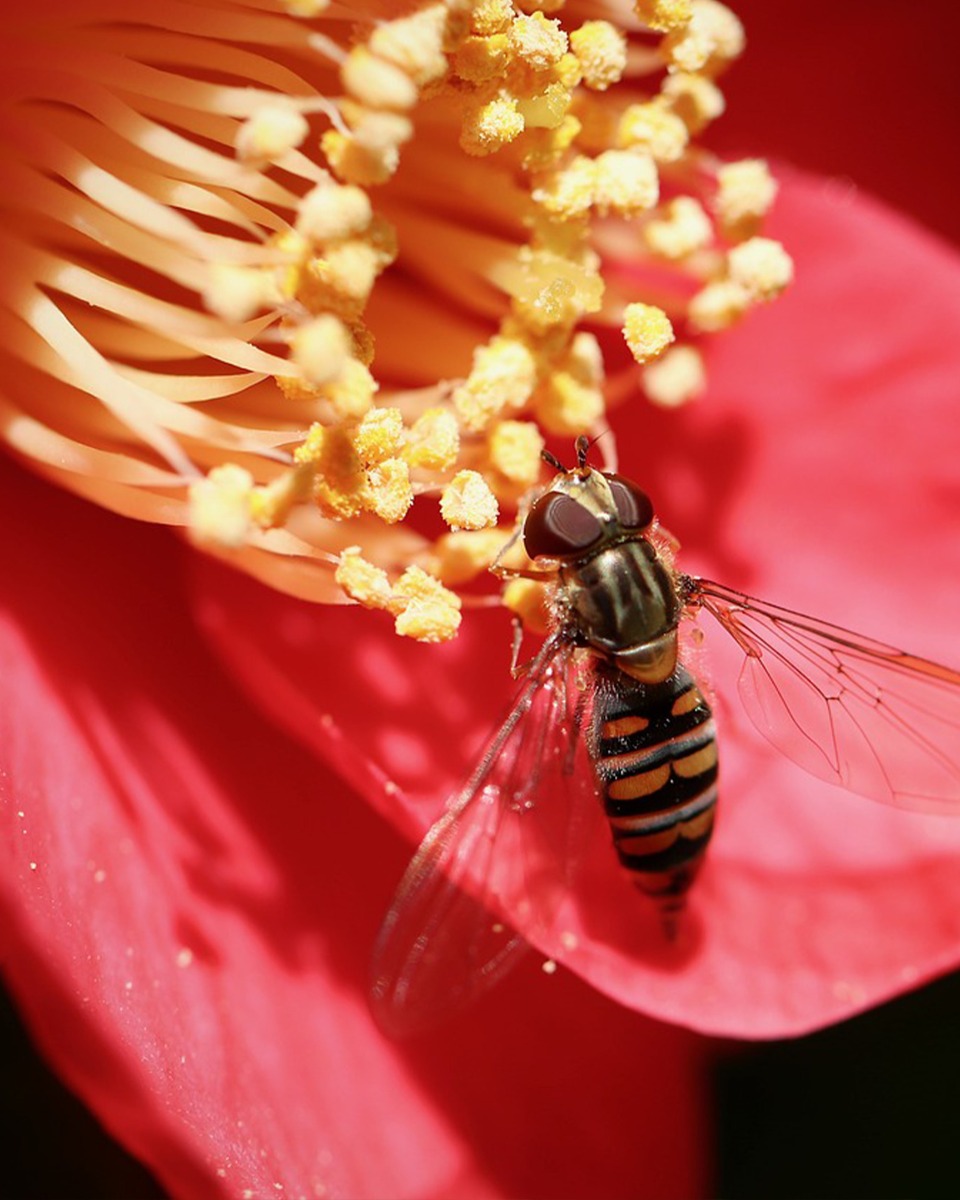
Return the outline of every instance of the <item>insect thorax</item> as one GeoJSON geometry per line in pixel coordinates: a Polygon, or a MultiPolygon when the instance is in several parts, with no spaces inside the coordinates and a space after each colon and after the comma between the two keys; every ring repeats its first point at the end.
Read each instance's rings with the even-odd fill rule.
{"type": "Polygon", "coordinates": [[[655,548],[643,538],[632,538],[605,547],[596,553],[561,568],[559,578],[564,614],[577,638],[625,671],[647,683],[668,678],[676,665],[676,630],[680,613],[680,604],[670,575],[658,558],[655,548]]]}

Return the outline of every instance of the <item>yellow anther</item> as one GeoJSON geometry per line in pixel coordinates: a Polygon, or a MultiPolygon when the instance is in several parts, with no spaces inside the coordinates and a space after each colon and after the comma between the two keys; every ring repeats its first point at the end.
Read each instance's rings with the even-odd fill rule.
{"type": "Polygon", "coordinates": [[[608,150],[599,155],[595,161],[595,205],[601,215],[613,213],[626,218],[635,216],[655,206],[659,198],[659,175],[653,159],[649,154],[636,150],[608,150]]]}
{"type": "Polygon", "coordinates": [[[281,301],[294,299],[299,289],[304,268],[314,251],[312,244],[291,228],[269,239],[270,248],[276,252],[282,264],[274,267],[272,273],[276,293],[281,301]]]}
{"type": "Polygon", "coordinates": [[[321,464],[325,447],[328,441],[326,429],[320,423],[316,423],[310,427],[304,440],[294,452],[294,458],[297,463],[312,466],[321,464]]]}
{"type": "Polygon", "coordinates": [[[499,507],[496,499],[482,475],[473,470],[464,470],[457,473],[443,491],[440,503],[441,516],[448,526],[455,531],[462,530],[478,530],[495,526],[499,515],[499,507]]]}
{"type": "Polygon", "coordinates": [[[659,359],[645,366],[642,376],[644,391],[653,404],[665,408],[679,407],[702,394],[706,385],[706,374],[702,356],[695,347],[687,345],[671,346],[659,359]]]}
{"type": "Polygon", "coordinates": [[[692,297],[688,307],[688,318],[691,329],[697,332],[715,332],[729,327],[739,319],[750,305],[750,295],[740,284],[728,279],[713,282],[707,285],[692,297]]]}
{"type": "Polygon", "coordinates": [[[364,559],[360,546],[352,546],[341,551],[334,578],[336,582],[350,598],[367,608],[386,610],[392,610],[394,606],[392,588],[387,573],[364,559]]]}
{"type": "MultiPolygon", "coordinates": [[[[361,322],[357,321],[348,323],[352,339],[353,353],[357,361],[367,368],[372,364],[374,357],[375,341],[374,336],[368,327],[361,322]]],[[[375,384],[375,388],[380,385],[375,384]]]]}
{"type": "Polygon", "coordinates": [[[471,13],[471,29],[474,34],[484,37],[504,32],[508,29],[515,15],[512,0],[480,0],[471,13]]]}
{"type": "Polygon", "coordinates": [[[355,516],[367,507],[367,478],[353,445],[350,432],[342,426],[324,427],[318,424],[311,427],[303,444],[295,450],[294,458],[297,463],[311,466],[314,470],[313,497],[322,514],[328,517],[341,519],[355,516]]]}
{"type": "Polygon", "coordinates": [[[379,386],[369,368],[357,359],[351,358],[340,375],[323,387],[322,393],[333,415],[333,419],[349,421],[359,419],[370,410],[374,396],[379,386]]]}
{"type": "Polygon", "coordinates": [[[625,340],[634,358],[638,363],[643,364],[659,356],[674,339],[675,335],[670,321],[665,312],[657,307],[641,303],[632,303],[625,307],[623,329],[625,340]]]}
{"type": "Polygon", "coordinates": [[[229,549],[240,548],[245,542],[251,526],[251,497],[254,481],[250,472],[234,464],[223,464],[212,469],[205,478],[191,485],[189,492],[189,506],[188,525],[190,536],[198,544],[207,547],[229,549]]]}
{"type": "Polygon", "coordinates": [[[364,507],[389,524],[399,523],[406,516],[413,502],[413,494],[407,462],[400,458],[389,458],[367,470],[367,488],[364,495],[364,507]]]}
{"type": "Polygon", "coordinates": [[[299,404],[313,403],[312,419],[322,425],[331,425],[341,421],[355,421],[360,419],[371,407],[378,385],[368,367],[356,359],[352,358],[347,361],[344,369],[336,379],[321,386],[315,385],[299,377],[291,376],[278,376],[275,380],[286,398],[299,404]]]}
{"type": "Polygon", "coordinates": [[[569,163],[546,174],[540,185],[533,190],[532,198],[550,214],[561,219],[569,219],[585,215],[593,204],[596,181],[596,169],[594,160],[584,155],[578,155],[569,163]]]}
{"type": "Polygon", "coordinates": [[[471,432],[482,431],[501,411],[521,408],[531,396],[536,380],[536,362],[529,348],[520,340],[496,335],[489,343],[479,346],[474,352],[473,367],[465,383],[453,393],[453,402],[462,425],[471,432]]]}
{"type": "Polygon", "coordinates": [[[455,74],[464,81],[475,84],[482,84],[494,79],[499,79],[503,77],[512,56],[509,40],[504,32],[484,37],[471,37],[466,39],[457,50],[453,65],[455,74]]]}
{"type": "Polygon", "coordinates": [[[210,268],[207,285],[203,292],[203,300],[209,310],[229,321],[242,322],[247,320],[265,307],[271,307],[280,302],[281,296],[275,280],[270,274],[259,268],[249,268],[223,264],[215,264],[210,268]]]}
{"type": "Polygon", "coordinates": [[[372,109],[346,98],[340,104],[342,113],[357,146],[373,156],[390,158],[398,153],[398,148],[410,140],[413,135],[413,126],[410,118],[399,113],[372,109]]]}
{"type": "Polygon", "coordinates": [[[523,120],[525,129],[554,129],[559,127],[566,118],[571,98],[570,91],[560,83],[555,82],[550,84],[539,94],[529,98],[520,98],[517,102],[518,110],[523,120]]]}
{"type": "Polygon", "coordinates": [[[389,611],[394,614],[397,633],[425,642],[434,643],[448,640],[456,634],[461,619],[459,598],[419,567],[408,567],[395,585],[391,585],[387,572],[364,559],[360,546],[345,548],[340,554],[334,579],[349,597],[367,608],[389,611]]]}
{"type": "Polygon", "coordinates": [[[617,130],[617,145],[626,149],[635,149],[647,152],[658,162],[677,162],[686,151],[689,138],[687,127],[681,118],[667,106],[666,102],[658,98],[648,102],[629,106],[622,115],[617,130]]]}
{"type": "Polygon", "coordinates": [[[306,118],[292,106],[278,104],[266,104],[260,108],[239,128],[236,138],[235,147],[238,158],[252,166],[261,166],[275,161],[299,145],[307,135],[309,128],[306,118]]]}
{"type": "Polygon", "coordinates": [[[532,406],[537,418],[547,432],[558,436],[569,437],[590,432],[604,412],[603,384],[604,380],[603,358],[599,343],[594,335],[581,330],[572,339],[564,351],[557,356],[552,370],[545,378],[533,397],[532,406]]]}
{"type": "Polygon", "coordinates": [[[555,370],[536,391],[533,400],[533,407],[539,421],[548,433],[557,436],[570,437],[589,432],[604,412],[604,400],[602,391],[596,386],[586,382],[568,370],[555,370]]]}
{"type": "Polygon", "coordinates": [[[373,54],[401,69],[421,88],[443,76],[447,69],[447,61],[442,49],[447,20],[447,7],[442,4],[433,4],[408,16],[388,21],[375,28],[369,39],[368,45],[373,54]]]}
{"type": "MultiPolygon", "coordinates": [[[[332,298],[320,297],[321,304],[310,303],[307,293],[299,297],[311,308],[323,306],[333,309],[347,321],[360,318],[383,264],[380,252],[367,240],[349,239],[327,246],[322,257],[312,260],[308,273],[312,282],[323,286],[333,294],[332,298]]],[[[308,284],[304,292],[310,292],[308,284]]]]}
{"type": "Polygon", "coordinates": [[[575,54],[568,52],[562,56],[550,69],[547,74],[555,81],[569,90],[576,88],[583,80],[583,67],[575,54]]]}
{"type": "Polygon", "coordinates": [[[404,434],[402,414],[398,408],[384,407],[369,410],[359,423],[353,439],[356,452],[365,467],[375,464],[380,464],[398,454],[404,434]]]}
{"type": "Polygon", "coordinates": [[[528,16],[517,16],[510,25],[508,35],[514,54],[533,70],[544,70],[558,62],[568,49],[568,40],[558,21],[547,19],[542,12],[537,11],[528,16]]]}
{"type": "Polygon", "coordinates": [[[692,0],[693,13],[689,23],[682,28],[668,33],[661,46],[672,69],[688,72],[701,72],[713,76],[742,53],[746,41],[742,24],[731,10],[716,0],[692,0]]]}
{"type": "Polygon", "coordinates": [[[410,467],[431,471],[445,470],[453,465],[459,452],[459,430],[455,416],[447,409],[438,407],[425,410],[409,430],[403,454],[410,467]]]}
{"type": "Polygon", "coordinates": [[[376,251],[378,258],[378,263],[380,270],[384,268],[396,259],[399,245],[397,231],[394,225],[379,215],[375,215],[364,238],[376,251]]]}
{"type": "Polygon", "coordinates": [[[596,335],[585,331],[579,331],[572,339],[562,361],[566,369],[583,382],[600,388],[604,381],[604,363],[602,350],[596,335]]]}
{"type": "Polygon", "coordinates": [[[689,23],[692,16],[692,0],[634,0],[634,10],[639,20],[652,30],[659,32],[668,32],[680,29],[689,23]]]}
{"type": "Polygon", "coordinates": [[[738,240],[753,235],[775,199],[777,186],[765,161],[760,159],[748,159],[726,164],[717,171],[718,188],[715,200],[717,214],[725,233],[729,236],[738,240]]]}
{"type": "Polygon", "coordinates": [[[461,148],[467,153],[478,157],[494,153],[523,133],[524,122],[519,110],[516,98],[508,95],[501,95],[482,103],[468,106],[465,112],[459,140],[461,148]]]}
{"type": "Polygon", "coordinates": [[[345,239],[362,233],[369,227],[373,214],[369,197],[361,188],[350,185],[343,186],[330,182],[324,182],[315,187],[302,198],[298,207],[295,227],[299,233],[315,242],[345,239]]]}
{"type": "Polygon", "coordinates": [[[727,256],[727,263],[729,278],[744,287],[753,301],[768,302],[774,299],[792,282],[794,272],[792,260],[778,241],[762,237],[754,237],[732,248],[727,256]]]}
{"type": "Polygon", "coordinates": [[[495,281],[514,298],[514,310],[526,328],[536,333],[544,333],[556,326],[569,326],[585,314],[598,311],[602,304],[604,283],[594,254],[583,252],[578,233],[571,244],[559,236],[556,250],[522,248],[511,265],[502,265],[495,273],[495,281]]]}
{"type": "Polygon", "coordinates": [[[533,580],[518,578],[508,582],[504,588],[502,597],[504,605],[518,616],[526,629],[535,634],[546,634],[553,625],[549,604],[549,594],[544,584],[533,580]]]}
{"type": "Polygon", "coordinates": [[[665,205],[659,218],[650,221],[643,229],[644,240],[652,253],[669,260],[680,260],[710,244],[714,235],[713,226],[707,214],[700,203],[691,196],[678,196],[665,205]]]}
{"type": "Polygon", "coordinates": [[[450,640],[458,630],[461,620],[459,597],[418,567],[408,567],[393,589],[392,605],[395,611],[399,609],[395,623],[396,633],[428,643],[435,643],[450,640]]]}
{"type": "Polygon", "coordinates": [[[250,500],[251,519],[261,528],[275,528],[283,525],[295,505],[309,497],[313,479],[313,470],[306,466],[300,466],[283,471],[268,484],[254,488],[250,500]]]}
{"type": "Polygon", "coordinates": [[[442,582],[449,587],[460,586],[474,579],[491,566],[503,547],[509,535],[501,527],[476,531],[467,531],[445,534],[438,539],[435,546],[436,554],[436,570],[442,582]]]}
{"type": "Polygon", "coordinates": [[[721,116],[725,109],[725,100],[721,91],[712,81],[702,75],[684,72],[677,72],[667,76],[662,85],[661,94],[676,114],[683,121],[691,134],[697,134],[709,123],[721,116]]]}
{"type": "Polygon", "coordinates": [[[526,131],[523,144],[523,165],[526,170],[533,172],[546,170],[553,166],[574,143],[583,128],[579,119],[568,113],[555,129],[534,129],[526,131]]]}
{"type": "Polygon", "coordinates": [[[344,324],[334,316],[323,314],[296,327],[290,336],[291,357],[308,382],[319,385],[333,381],[343,372],[350,357],[352,348],[350,333],[344,324]]]}
{"type": "Polygon", "coordinates": [[[580,65],[585,86],[602,92],[621,79],[627,60],[627,43],[624,34],[608,21],[600,20],[591,20],[586,22],[570,35],[570,46],[580,65]]]}
{"type": "Polygon", "coordinates": [[[353,47],[346,58],[341,69],[341,79],[347,94],[362,104],[371,108],[405,112],[413,108],[418,98],[418,87],[409,74],[399,67],[371,52],[367,45],[360,44],[353,47]]]}
{"type": "Polygon", "coordinates": [[[531,487],[539,480],[541,467],[541,452],[544,447],[544,440],[536,424],[526,421],[507,420],[498,422],[493,428],[488,438],[488,452],[490,464],[499,474],[512,483],[524,487],[531,487]]]}
{"type": "Polygon", "coordinates": [[[399,150],[396,146],[372,148],[362,143],[354,136],[348,136],[335,129],[329,129],[321,136],[321,148],[330,167],[339,178],[362,187],[384,184],[395,173],[399,162],[399,150]]]}
{"type": "Polygon", "coordinates": [[[579,90],[576,97],[575,113],[582,126],[582,132],[578,140],[578,147],[581,152],[595,154],[616,146],[616,141],[619,113],[605,97],[579,90]]]}

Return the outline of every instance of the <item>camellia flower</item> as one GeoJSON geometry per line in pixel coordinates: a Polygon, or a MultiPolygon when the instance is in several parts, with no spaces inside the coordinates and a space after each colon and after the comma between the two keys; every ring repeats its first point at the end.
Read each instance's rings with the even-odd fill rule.
{"type": "Polygon", "coordinates": [[[179,1195],[689,1195],[707,1192],[698,1080],[703,1040],[637,1014],[636,1009],[697,1030],[747,1036],[789,1034],[844,1017],[957,963],[957,831],[948,822],[889,812],[814,782],[760,744],[723,702],[735,665],[722,645],[708,647],[723,725],[724,805],[714,850],[692,903],[696,944],[678,963],[607,857],[588,864],[567,971],[544,975],[535,958],[483,1006],[408,1048],[376,1033],[365,1005],[365,958],[405,855],[344,787],[236,695],[185,615],[191,597],[213,642],[259,703],[409,835],[423,832],[507,697],[507,613],[483,601],[458,621],[537,473],[541,439],[604,429],[609,398],[627,472],[641,480],[684,545],[684,565],[953,663],[960,662],[954,612],[957,427],[949,411],[960,276],[941,248],[872,207],[788,175],[773,225],[801,266],[795,292],[710,347],[708,400],[696,331],[723,329],[785,282],[790,269],[754,224],[773,196],[768,172],[754,160],[720,165],[688,142],[722,104],[716,73],[739,48],[739,26],[715,3],[639,4],[646,36],[623,5],[422,5],[394,21],[388,5],[264,3],[117,8],[65,5],[9,20],[7,241],[4,438],[35,469],[115,512],[185,527],[256,580],[200,559],[158,532],[102,514],[5,470],[2,756],[4,969],[47,1054],[97,1113],[179,1195]],[[316,605],[346,593],[392,616],[316,605]]]}

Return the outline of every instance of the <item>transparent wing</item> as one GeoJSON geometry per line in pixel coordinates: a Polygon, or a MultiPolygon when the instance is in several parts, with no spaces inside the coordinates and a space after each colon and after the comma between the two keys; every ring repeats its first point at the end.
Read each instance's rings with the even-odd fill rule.
{"type": "Polygon", "coordinates": [[[710,581],[686,577],[680,582],[691,608],[706,608],[736,640],[746,656],[739,679],[740,696],[752,721],[774,746],[812,774],[879,801],[903,808],[936,813],[960,814],[960,676],[958,672],[839,627],[759,600],[710,581]]]}
{"type": "Polygon", "coordinates": [[[372,1004],[382,1028],[399,1035],[427,1026],[449,1010],[469,1002],[501,978],[528,946],[522,934],[548,939],[552,920],[585,845],[582,826],[596,806],[593,777],[586,755],[584,731],[588,728],[593,676],[581,676],[575,653],[562,634],[555,634],[538,653],[506,719],[485,750],[474,773],[424,839],[401,883],[374,950],[372,1004]]]}

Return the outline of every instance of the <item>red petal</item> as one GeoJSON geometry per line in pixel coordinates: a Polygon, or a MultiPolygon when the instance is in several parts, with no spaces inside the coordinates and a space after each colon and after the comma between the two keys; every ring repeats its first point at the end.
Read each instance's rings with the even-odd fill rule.
{"type": "Polygon", "coordinates": [[[0,634],[0,793],[2,820],[0,902],[4,971],[35,1033],[56,1067],[110,1128],[179,1196],[442,1197],[704,1194],[707,1165],[677,1138],[701,1144],[697,1040],[637,1019],[569,978],[548,980],[533,964],[485,1011],[414,1047],[391,1044],[375,1030],[365,1002],[369,946],[405,852],[342,783],[255,714],[229,685],[188,621],[178,580],[185,549],[161,531],[122,522],[5,467],[0,478],[5,513],[30,516],[0,524],[5,578],[0,634]],[[639,1090],[633,1062],[663,1083],[639,1090]],[[660,1164],[637,1185],[636,1157],[660,1164]]]}
{"type": "MultiPolygon", "coordinates": [[[[798,282],[788,297],[711,346],[711,393],[699,406],[668,415],[637,406],[620,415],[621,470],[640,479],[685,547],[684,566],[946,662],[960,663],[955,597],[960,573],[956,463],[960,458],[960,426],[953,411],[960,316],[960,269],[937,241],[874,203],[805,177],[787,176],[772,230],[796,257],[798,282]]],[[[586,917],[569,916],[580,943],[568,964],[621,1002],[694,1028],[738,1036],[776,1036],[815,1028],[882,1000],[960,961],[960,823],[889,812],[809,778],[772,751],[722,703],[724,808],[714,849],[691,908],[697,943],[689,952],[668,951],[611,863],[592,870],[578,895],[586,917]]],[[[308,744],[323,752],[399,825],[421,834],[469,762],[469,750],[508,698],[506,623],[472,615],[459,642],[440,651],[401,643],[381,618],[352,610],[317,612],[210,566],[202,603],[207,627],[261,702],[308,744]]],[[[718,647],[715,672],[718,689],[732,696],[736,664],[718,647]]]]}
{"type": "Polygon", "coordinates": [[[748,50],[721,79],[727,110],[706,135],[711,147],[726,159],[761,152],[824,176],[834,176],[842,190],[859,187],[957,240],[960,223],[955,187],[944,185],[944,153],[956,140],[956,100],[949,88],[954,76],[955,48],[960,38],[960,10],[952,0],[925,0],[921,18],[905,24],[899,8],[860,0],[832,5],[826,20],[784,23],[783,8],[766,0],[740,0],[733,6],[746,27],[748,50]]]}

